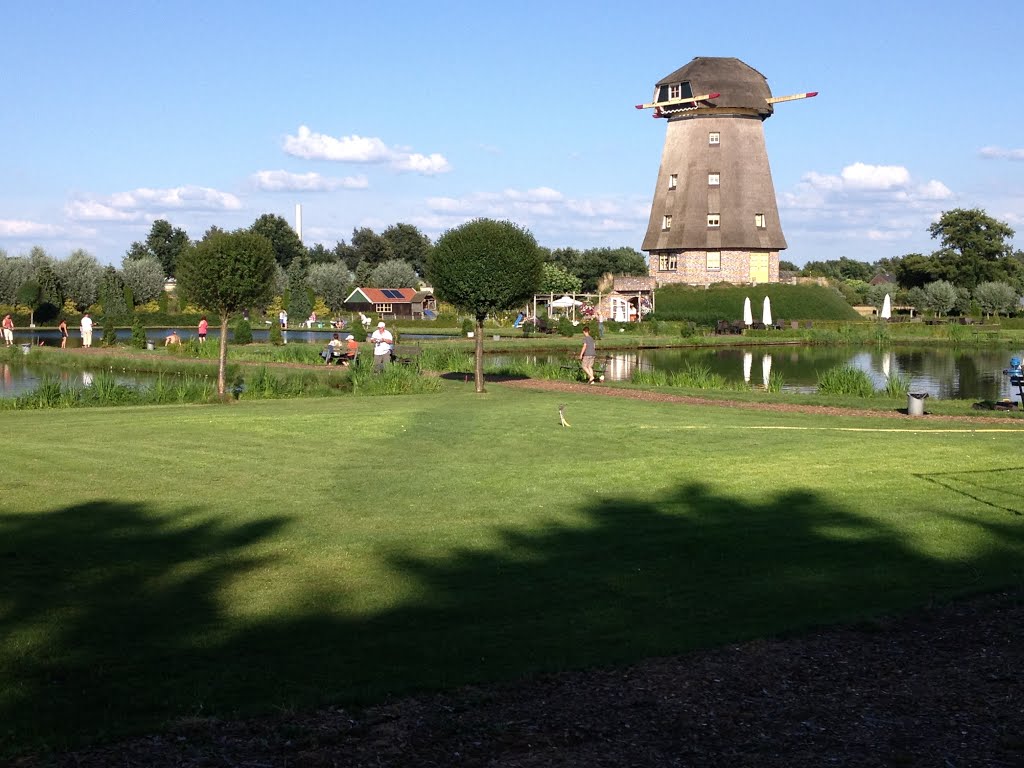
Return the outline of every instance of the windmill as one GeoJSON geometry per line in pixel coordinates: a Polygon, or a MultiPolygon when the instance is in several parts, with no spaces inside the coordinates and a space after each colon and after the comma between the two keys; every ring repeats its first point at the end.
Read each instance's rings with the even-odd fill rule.
{"type": "Polygon", "coordinates": [[[642,248],[650,254],[649,270],[659,283],[680,283],[705,286],[716,282],[765,283],[778,280],[779,252],[788,246],[781,228],[766,148],[762,122],[773,114],[775,104],[817,96],[816,91],[774,98],[763,75],[737,58],[699,57],[656,83],[653,103],[635,105],[637,109],[653,109],[653,117],[667,119],[666,138],[647,231],[642,248]]]}

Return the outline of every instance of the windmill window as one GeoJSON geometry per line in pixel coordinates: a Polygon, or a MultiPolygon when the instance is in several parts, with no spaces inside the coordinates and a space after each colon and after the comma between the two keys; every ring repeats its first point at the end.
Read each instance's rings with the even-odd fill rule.
{"type": "Polygon", "coordinates": [[[659,271],[676,271],[678,267],[678,254],[674,253],[662,253],[659,257],[659,271]]]}
{"type": "Polygon", "coordinates": [[[706,254],[706,269],[709,271],[721,271],[721,251],[708,251],[706,254]]]}
{"type": "Polygon", "coordinates": [[[668,188],[672,190],[676,189],[678,180],[678,174],[670,174],[668,188]]]}
{"type": "Polygon", "coordinates": [[[679,84],[675,84],[669,86],[669,99],[679,99],[681,95],[681,87],[679,84]]]}
{"type": "Polygon", "coordinates": [[[720,227],[720,214],[715,213],[713,214],[708,214],[707,219],[707,226],[710,228],[716,228],[720,227]]]}
{"type": "Polygon", "coordinates": [[[761,213],[756,213],[754,216],[755,228],[766,228],[766,221],[765,214],[761,213]]]}
{"type": "Polygon", "coordinates": [[[671,229],[672,221],[672,215],[664,215],[662,223],[662,230],[667,231],[671,229]]]}
{"type": "Polygon", "coordinates": [[[709,132],[709,145],[720,145],[720,132],[709,132]]]}
{"type": "Polygon", "coordinates": [[[714,173],[708,173],[708,182],[709,186],[720,186],[720,174],[716,172],[714,173]]]}
{"type": "Polygon", "coordinates": [[[375,311],[379,314],[388,314],[393,313],[393,305],[390,303],[376,303],[375,306],[375,311]]]}

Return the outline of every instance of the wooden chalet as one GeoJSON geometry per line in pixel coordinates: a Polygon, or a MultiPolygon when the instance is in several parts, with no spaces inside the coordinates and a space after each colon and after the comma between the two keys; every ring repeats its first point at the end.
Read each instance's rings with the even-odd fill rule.
{"type": "Polygon", "coordinates": [[[430,291],[418,291],[412,288],[378,288],[356,287],[344,302],[345,307],[352,311],[377,314],[386,318],[403,318],[420,319],[424,317],[430,318],[436,311],[436,300],[430,291]]]}

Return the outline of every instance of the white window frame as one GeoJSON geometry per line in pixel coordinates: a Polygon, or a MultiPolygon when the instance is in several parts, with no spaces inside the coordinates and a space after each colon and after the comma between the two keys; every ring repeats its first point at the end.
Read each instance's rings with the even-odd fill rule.
{"type": "Polygon", "coordinates": [[[719,213],[709,213],[707,217],[707,226],[710,228],[719,228],[721,223],[719,213]]]}
{"type": "Polygon", "coordinates": [[[709,133],[709,145],[716,145],[716,146],[720,144],[720,132],[715,131],[709,133]]]}
{"type": "Polygon", "coordinates": [[[681,84],[670,84],[669,87],[669,99],[672,100],[681,99],[681,84]]]}
{"type": "Polygon", "coordinates": [[[754,223],[756,228],[760,228],[762,229],[766,228],[766,217],[764,213],[754,213],[754,223]]]}
{"type": "Polygon", "coordinates": [[[721,251],[706,251],[706,271],[721,271],[721,251]]]}
{"type": "Polygon", "coordinates": [[[389,303],[379,303],[375,305],[375,312],[379,314],[393,314],[393,304],[389,303]]]}
{"type": "Polygon", "coordinates": [[[720,186],[720,172],[709,172],[708,177],[708,186],[720,186]]]}
{"type": "Polygon", "coordinates": [[[678,271],[678,253],[661,253],[659,256],[659,271],[678,271]]]}
{"type": "Polygon", "coordinates": [[[673,190],[677,188],[678,180],[678,174],[670,174],[668,186],[669,190],[673,190]]]}
{"type": "Polygon", "coordinates": [[[672,222],[672,215],[665,214],[667,215],[663,215],[662,226],[662,231],[667,231],[671,230],[672,222]]]}

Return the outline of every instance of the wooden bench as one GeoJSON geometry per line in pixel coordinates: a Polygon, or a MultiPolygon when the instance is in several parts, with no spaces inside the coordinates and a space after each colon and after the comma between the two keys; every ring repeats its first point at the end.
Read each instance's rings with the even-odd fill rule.
{"type": "Polygon", "coordinates": [[[413,365],[418,364],[422,348],[418,345],[407,345],[397,344],[392,348],[391,357],[391,362],[396,364],[407,365],[413,365]]]}

